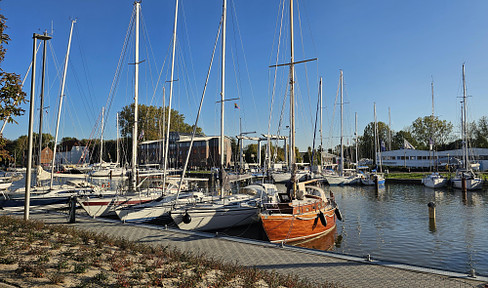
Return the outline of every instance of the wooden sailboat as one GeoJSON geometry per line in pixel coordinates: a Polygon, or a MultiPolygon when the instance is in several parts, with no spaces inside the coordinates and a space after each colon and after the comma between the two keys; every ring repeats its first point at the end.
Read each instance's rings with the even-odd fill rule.
{"type": "Polygon", "coordinates": [[[323,189],[313,186],[308,186],[309,182],[303,182],[299,184],[297,191],[296,176],[295,132],[294,105],[294,66],[295,62],[294,55],[293,18],[293,0],[290,0],[290,33],[291,59],[288,65],[290,69],[290,98],[291,156],[290,162],[292,175],[291,180],[286,193],[278,193],[263,205],[264,209],[259,216],[269,241],[277,243],[282,243],[306,239],[330,232],[336,225],[336,219],[342,219],[336,204],[332,197],[328,200],[323,189]]]}

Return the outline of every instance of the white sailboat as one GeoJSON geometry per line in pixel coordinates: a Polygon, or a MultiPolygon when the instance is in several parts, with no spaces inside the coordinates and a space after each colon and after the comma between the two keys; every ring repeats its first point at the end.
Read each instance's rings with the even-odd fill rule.
{"type": "Polygon", "coordinates": [[[462,119],[461,123],[462,127],[463,159],[463,167],[457,170],[455,177],[451,180],[453,187],[459,189],[463,189],[464,184],[467,190],[477,190],[481,189],[483,184],[483,180],[477,176],[471,168],[469,160],[468,150],[467,125],[467,101],[465,74],[465,66],[463,63],[462,68],[463,89],[462,114],[462,119]]]}
{"type": "MultiPolygon", "coordinates": [[[[443,187],[447,185],[448,181],[447,177],[445,177],[441,175],[437,172],[433,172],[430,174],[425,176],[422,180],[422,182],[426,187],[431,188],[439,188],[443,187]]],[[[431,84],[432,98],[432,112],[431,116],[433,120],[434,118],[434,84],[432,80],[431,84]]],[[[430,147],[430,151],[434,151],[432,148],[433,145],[431,143],[430,147]]],[[[435,165],[430,166],[434,168],[435,165]]],[[[434,159],[434,157],[431,158],[434,159]]],[[[431,133],[432,135],[432,130],[431,133]]]]}
{"type": "Polygon", "coordinates": [[[375,184],[381,185],[385,184],[385,179],[382,172],[382,164],[381,153],[378,148],[378,128],[376,114],[376,103],[374,103],[374,147],[376,163],[380,170],[379,173],[376,169],[370,172],[365,173],[365,177],[361,178],[361,183],[368,186],[377,185],[375,184]],[[379,161],[379,166],[378,164],[379,161]]]}
{"type": "MultiPolygon", "coordinates": [[[[221,180],[219,196],[218,200],[207,203],[197,203],[190,205],[181,206],[171,211],[171,217],[179,228],[185,230],[198,230],[202,231],[220,229],[252,223],[258,220],[258,211],[260,200],[256,195],[241,194],[227,195],[225,185],[226,180],[224,168],[224,155],[225,151],[224,130],[225,78],[226,25],[227,7],[227,0],[223,0],[222,21],[221,29],[222,33],[221,46],[222,50],[221,61],[221,109],[220,162],[221,180]]],[[[186,171],[186,162],[182,176],[183,178],[186,171]]],[[[194,127],[197,125],[198,117],[194,127]]]]}
{"type": "Polygon", "coordinates": [[[324,174],[324,178],[327,180],[328,184],[332,186],[343,185],[348,185],[357,184],[361,179],[355,174],[346,176],[344,173],[344,158],[343,135],[343,104],[344,106],[343,97],[343,91],[344,87],[343,72],[344,71],[340,70],[340,108],[341,120],[340,151],[340,162],[338,174],[324,174]]]}

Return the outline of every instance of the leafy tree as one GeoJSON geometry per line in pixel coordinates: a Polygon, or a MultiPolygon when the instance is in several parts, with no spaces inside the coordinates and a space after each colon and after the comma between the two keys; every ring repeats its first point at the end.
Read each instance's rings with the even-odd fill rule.
{"type": "Polygon", "coordinates": [[[441,120],[436,116],[426,116],[417,118],[412,124],[411,130],[412,134],[417,140],[421,149],[428,149],[430,139],[432,139],[434,145],[444,145],[450,139],[453,127],[452,123],[445,120],[441,120]]]}
{"type": "MultiPolygon", "coordinates": [[[[17,123],[13,117],[23,115],[25,111],[19,106],[23,103],[25,103],[25,97],[26,95],[22,90],[20,75],[13,73],[7,73],[2,69],[1,64],[3,61],[7,50],[4,45],[8,45],[10,38],[8,34],[4,33],[4,31],[7,27],[6,22],[7,18],[0,14],[0,122],[7,121],[10,123],[17,123]]],[[[12,158],[10,153],[5,149],[6,141],[2,137],[0,140],[0,162],[12,158]]]]}
{"type": "MultiPolygon", "coordinates": [[[[374,159],[375,152],[374,149],[374,141],[375,123],[371,121],[365,128],[362,137],[358,137],[359,145],[359,152],[360,158],[367,158],[374,159]]],[[[377,122],[378,130],[378,140],[379,138],[377,150],[381,149],[380,148],[382,142],[386,148],[387,144],[388,136],[390,129],[385,123],[380,121],[381,122],[377,122]]]]}
{"type": "Polygon", "coordinates": [[[477,123],[473,122],[469,127],[471,132],[471,138],[472,146],[479,148],[488,148],[488,119],[485,115],[479,119],[477,123]]]}
{"type": "Polygon", "coordinates": [[[419,147],[419,145],[415,138],[414,138],[411,133],[408,129],[406,130],[401,130],[395,133],[392,138],[392,149],[395,150],[399,149],[403,149],[404,147],[405,140],[412,144],[415,148],[419,147]]]}
{"type": "MultiPolygon", "coordinates": [[[[168,124],[163,123],[163,107],[149,106],[138,104],[138,138],[143,135],[142,139],[147,140],[154,140],[163,138],[165,134],[164,131],[168,124]]],[[[121,133],[122,137],[132,137],[134,121],[134,104],[125,106],[120,113],[119,122],[121,129],[121,133]]],[[[170,131],[174,131],[184,133],[191,133],[193,130],[193,126],[185,123],[184,124],[185,116],[174,109],[171,109],[171,120],[170,131]]],[[[195,133],[202,134],[202,129],[198,126],[195,133]]],[[[167,121],[168,107],[165,107],[165,116],[167,121]]]]}

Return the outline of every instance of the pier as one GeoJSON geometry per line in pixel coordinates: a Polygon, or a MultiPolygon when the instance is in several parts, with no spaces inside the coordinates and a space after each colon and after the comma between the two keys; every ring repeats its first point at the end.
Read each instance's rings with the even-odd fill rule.
{"type": "MultiPolygon", "coordinates": [[[[53,212],[33,212],[30,219],[42,221],[47,224],[58,225],[62,224],[94,232],[100,232],[112,237],[120,237],[133,241],[153,245],[171,246],[180,250],[198,254],[202,254],[227,263],[236,263],[240,265],[286,274],[292,274],[311,281],[320,282],[329,281],[348,287],[485,287],[488,282],[488,277],[482,277],[383,261],[376,260],[367,256],[361,258],[335,253],[284,245],[283,246],[266,242],[230,237],[224,237],[214,234],[198,232],[189,232],[171,228],[149,225],[124,224],[118,221],[76,215],[76,222],[68,224],[68,214],[53,212]]],[[[0,214],[7,214],[4,210],[0,214]]]]}

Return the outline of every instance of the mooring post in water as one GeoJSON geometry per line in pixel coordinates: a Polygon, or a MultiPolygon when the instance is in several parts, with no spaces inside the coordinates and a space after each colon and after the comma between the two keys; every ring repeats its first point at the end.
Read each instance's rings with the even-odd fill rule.
{"type": "Polygon", "coordinates": [[[379,179],[378,175],[374,175],[374,179],[375,185],[377,192],[379,189],[379,182],[378,177],[379,179]]]}
{"type": "Polygon", "coordinates": [[[76,207],[77,197],[75,196],[71,196],[69,199],[69,223],[75,223],[75,217],[76,207]]]}
{"type": "Polygon", "coordinates": [[[435,222],[436,214],[435,210],[436,204],[433,202],[429,202],[427,206],[429,207],[429,218],[434,220],[435,222]]]}
{"type": "Polygon", "coordinates": [[[462,190],[463,192],[467,192],[466,177],[465,178],[464,173],[461,179],[462,183],[462,190]]]}

